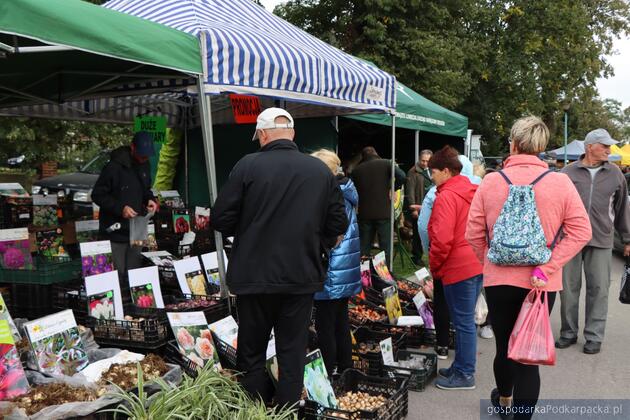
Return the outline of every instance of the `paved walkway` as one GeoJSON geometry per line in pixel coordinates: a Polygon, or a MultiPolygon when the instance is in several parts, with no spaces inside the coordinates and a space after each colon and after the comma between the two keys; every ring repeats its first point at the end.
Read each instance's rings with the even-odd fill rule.
{"type": "MultiPolygon", "coordinates": [[[[610,290],[609,311],[605,341],[599,355],[587,355],[581,352],[584,340],[580,333],[577,344],[567,349],[557,351],[557,362],[555,367],[541,367],[541,398],[558,399],[630,399],[630,305],[623,305],[618,300],[621,275],[623,271],[623,257],[614,256],[612,282],[610,290]]],[[[424,392],[410,392],[408,419],[451,420],[480,419],[480,400],[489,398],[490,390],[495,387],[492,369],[492,362],[494,355],[494,339],[486,340],[480,338],[478,344],[478,356],[476,380],[476,389],[471,391],[447,391],[439,390],[431,383],[424,392]]],[[[563,418],[588,419],[601,418],[630,419],[630,400],[625,400],[624,411],[617,416],[599,417],[574,416],[563,418]]],[[[560,302],[558,298],[554,307],[551,320],[554,334],[557,338],[560,322],[560,302]]],[[[580,327],[583,328],[584,294],[583,288],[581,306],[580,327]]],[[[452,359],[452,351],[448,361],[440,361],[439,367],[448,367],[452,359]]],[[[534,419],[545,419],[549,417],[537,415],[534,419]]],[[[485,415],[481,418],[499,418],[485,415]]]]}

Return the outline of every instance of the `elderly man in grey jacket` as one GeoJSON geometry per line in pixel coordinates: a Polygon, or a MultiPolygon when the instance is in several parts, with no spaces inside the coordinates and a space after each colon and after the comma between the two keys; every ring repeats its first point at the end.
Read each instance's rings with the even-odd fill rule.
{"type": "Polygon", "coordinates": [[[589,354],[599,353],[604,336],[608,307],[608,298],[611,275],[612,252],[615,228],[619,234],[624,244],[624,256],[630,255],[630,217],[627,186],[624,176],[618,167],[607,162],[611,146],[616,143],[605,129],[597,129],[588,133],[585,139],[585,153],[579,161],[566,167],[562,170],[573,182],[581,198],[588,213],[593,232],[591,241],[563,269],[563,290],[560,294],[561,298],[561,329],[560,336],[556,343],[556,348],[565,348],[577,342],[579,310],[579,299],[582,280],[582,265],[584,269],[586,284],[586,298],[584,336],[586,342],[583,348],[584,353],[589,354]]]}

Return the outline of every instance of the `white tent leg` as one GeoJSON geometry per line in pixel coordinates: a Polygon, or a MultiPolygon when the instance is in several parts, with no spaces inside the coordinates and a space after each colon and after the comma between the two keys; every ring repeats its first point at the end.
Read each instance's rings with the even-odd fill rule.
{"type": "MultiPolygon", "coordinates": [[[[199,76],[198,82],[200,114],[203,140],[203,146],[206,164],[207,178],[210,196],[210,205],[213,205],[217,195],[216,174],[214,155],[214,148],[211,109],[211,99],[205,92],[205,79],[199,76]]],[[[218,263],[221,292],[222,297],[227,297],[229,310],[231,311],[231,302],[229,298],[229,292],[226,284],[225,269],[225,262],[223,256],[223,240],[220,232],[215,231],[215,239],[218,263]]]]}
{"type": "Polygon", "coordinates": [[[415,163],[419,157],[420,151],[420,150],[419,131],[417,129],[415,132],[415,146],[414,165],[415,163]]]}
{"type": "Polygon", "coordinates": [[[390,207],[391,211],[390,220],[390,235],[389,258],[388,264],[389,268],[393,271],[393,264],[394,236],[395,209],[394,205],[395,197],[395,169],[396,165],[395,158],[395,141],[396,137],[395,126],[395,115],[392,115],[392,126],[391,124],[392,130],[392,144],[391,151],[392,149],[391,168],[391,194],[390,207]]]}

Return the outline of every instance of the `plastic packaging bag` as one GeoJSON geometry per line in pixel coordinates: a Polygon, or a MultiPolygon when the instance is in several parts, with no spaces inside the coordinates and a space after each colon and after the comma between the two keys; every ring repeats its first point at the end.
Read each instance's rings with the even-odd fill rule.
{"type": "Polygon", "coordinates": [[[483,293],[480,293],[475,307],[475,323],[478,325],[482,325],[486,320],[488,313],[488,307],[483,293]]]}
{"type": "Polygon", "coordinates": [[[630,262],[626,261],[625,268],[623,275],[622,275],[620,292],[619,299],[620,302],[626,304],[630,304],[630,262]]]}
{"type": "Polygon", "coordinates": [[[529,293],[524,301],[520,312],[516,321],[509,340],[508,349],[508,358],[522,364],[535,365],[555,365],[556,356],[554,342],[549,317],[548,298],[547,293],[537,289],[532,289],[529,293]]]}
{"type": "Polygon", "coordinates": [[[149,221],[154,215],[154,213],[150,212],[144,216],[137,216],[129,219],[129,230],[130,244],[136,246],[148,247],[148,227],[149,221]]]}

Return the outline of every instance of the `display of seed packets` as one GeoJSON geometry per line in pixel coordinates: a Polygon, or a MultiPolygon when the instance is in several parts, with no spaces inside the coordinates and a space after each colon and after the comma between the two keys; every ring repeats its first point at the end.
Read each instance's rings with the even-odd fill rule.
{"type": "Polygon", "coordinates": [[[172,262],[176,273],[176,274],[182,293],[186,294],[201,295],[208,295],[208,289],[205,277],[200,264],[198,257],[194,256],[189,258],[172,262]]]}
{"type": "Polygon", "coordinates": [[[85,277],[85,286],[87,298],[88,310],[88,316],[102,320],[109,320],[113,319],[124,320],[124,312],[118,274],[119,273],[115,270],[111,272],[85,277]]]}
{"type": "Polygon", "coordinates": [[[325,367],[322,355],[320,350],[317,349],[306,355],[306,363],[304,373],[304,386],[306,390],[308,399],[316,402],[325,407],[333,409],[338,408],[338,403],[336,398],[325,367]]]}
{"type": "Polygon", "coordinates": [[[180,210],[173,210],[172,212],[173,224],[173,228],[175,233],[186,233],[190,231],[190,217],[189,213],[187,209],[182,209],[180,210]]]}
{"type": "Polygon", "coordinates": [[[75,224],[76,239],[78,243],[89,242],[93,242],[98,240],[99,230],[99,220],[83,220],[81,221],[76,221],[75,224]]]}
{"type": "Polygon", "coordinates": [[[373,257],[372,262],[375,270],[379,278],[387,282],[393,282],[394,280],[386,264],[385,259],[385,252],[380,252],[373,257]]]}
{"type": "Polygon", "coordinates": [[[213,323],[209,325],[210,330],[214,333],[217,338],[218,339],[235,349],[237,349],[238,325],[231,315],[213,323]]]}
{"type": "MultiPolygon", "coordinates": [[[[203,264],[208,282],[209,283],[220,287],[220,282],[218,264],[218,252],[212,252],[205,254],[201,255],[201,260],[203,264]]],[[[224,250],[223,253],[223,259],[225,263],[225,269],[227,273],[228,260],[224,250]]]]}
{"type": "Polygon", "coordinates": [[[58,225],[57,208],[58,204],[56,195],[33,195],[33,225],[45,227],[54,226],[58,225]]]}
{"type": "Polygon", "coordinates": [[[112,258],[112,251],[110,241],[97,241],[95,242],[90,242],[80,243],[80,250],[82,262],[82,272],[84,277],[100,274],[112,271],[115,269],[112,258]]]}
{"type": "Polygon", "coordinates": [[[202,367],[207,363],[212,363],[215,369],[220,370],[221,368],[218,355],[215,348],[211,332],[203,312],[179,312],[177,313],[167,313],[168,318],[179,348],[180,352],[189,359],[200,367],[202,367]]]}
{"type": "Polygon", "coordinates": [[[13,197],[28,197],[29,195],[25,189],[23,188],[21,184],[17,183],[0,183],[0,196],[13,197]]]}
{"type": "Polygon", "coordinates": [[[371,277],[370,264],[370,260],[364,260],[366,261],[362,261],[360,265],[361,275],[362,286],[365,288],[373,286],[372,285],[371,277]]]}
{"type": "Polygon", "coordinates": [[[38,252],[40,255],[47,259],[66,259],[70,257],[66,250],[63,243],[63,232],[61,228],[55,228],[36,232],[36,241],[38,252]]]}
{"type": "Polygon", "coordinates": [[[382,290],[383,297],[384,299],[390,325],[396,325],[398,320],[402,315],[402,311],[398,294],[398,292],[395,286],[390,286],[382,290]]]}
{"type": "Polygon", "coordinates": [[[0,320],[0,401],[7,400],[26,393],[29,389],[29,384],[25,375],[18,351],[16,347],[9,323],[5,320],[0,320]]]}
{"type": "Polygon", "coordinates": [[[33,270],[34,266],[30,250],[30,245],[28,228],[19,228],[15,229],[6,229],[0,230],[0,267],[13,270],[33,270]]]}
{"type": "Polygon", "coordinates": [[[19,341],[21,340],[21,336],[10,314],[7,306],[1,294],[0,295],[0,320],[6,321],[8,324],[12,335],[15,342],[19,341]]]}
{"type": "Polygon", "coordinates": [[[158,191],[158,197],[161,205],[168,208],[176,209],[186,207],[178,191],[174,190],[168,190],[166,191],[158,191]]]}
{"type": "Polygon", "coordinates": [[[84,349],[79,332],[72,310],[69,309],[23,324],[32,347],[39,370],[45,373],[53,375],[64,375],[71,376],[85,368],[89,363],[87,353],[84,349]]]}
{"type": "Polygon", "coordinates": [[[135,305],[141,308],[164,308],[164,304],[160,285],[158,267],[152,266],[142,268],[129,270],[128,275],[130,290],[132,301],[135,305]]]}
{"type": "Polygon", "coordinates": [[[210,224],[210,208],[199,207],[195,207],[194,220],[194,230],[198,232],[200,231],[209,230],[210,224]]]}

